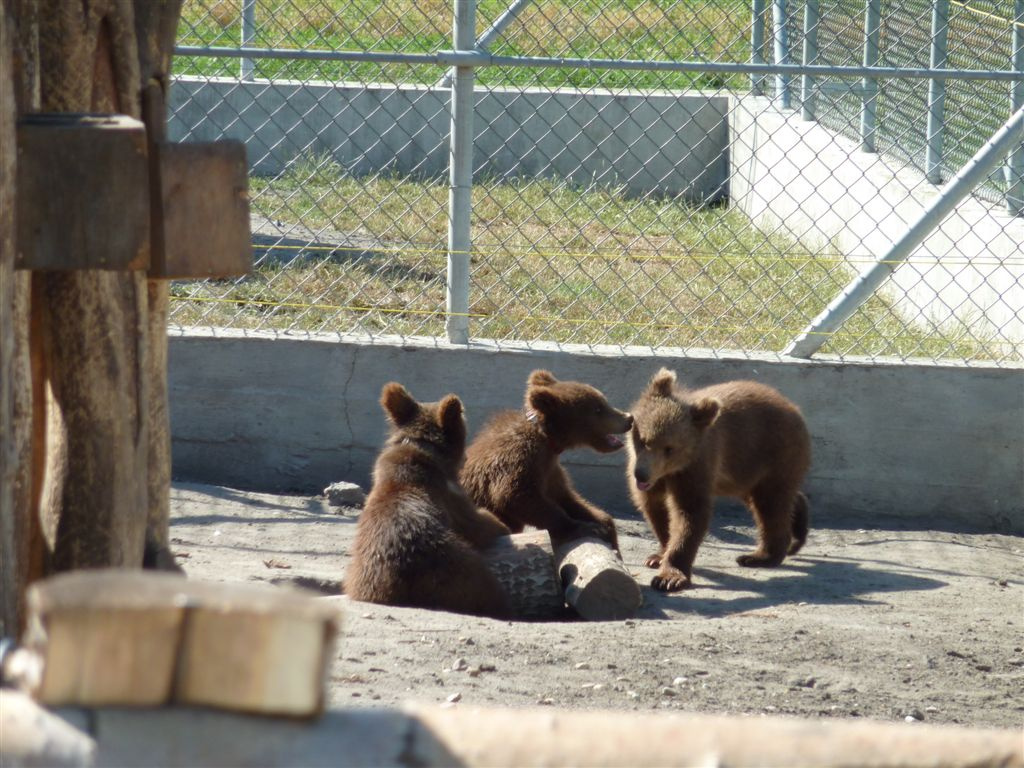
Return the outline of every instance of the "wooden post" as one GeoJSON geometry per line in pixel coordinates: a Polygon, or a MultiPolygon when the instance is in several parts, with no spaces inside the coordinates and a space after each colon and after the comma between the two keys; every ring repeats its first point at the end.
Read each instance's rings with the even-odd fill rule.
{"type": "Polygon", "coordinates": [[[619,555],[604,541],[596,538],[583,538],[563,544],[555,552],[556,565],[564,588],[566,601],[584,619],[599,621],[623,619],[633,617],[642,604],[642,594],[636,581],[626,569],[619,555]]]}
{"type": "MultiPolygon", "coordinates": [[[[170,455],[166,397],[166,283],[148,280],[145,271],[103,272],[92,270],[10,274],[17,247],[13,233],[14,124],[19,115],[41,112],[107,112],[141,118],[141,90],[153,82],[165,93],[181,0],[0,0],[0,138],[0,201],[0,318],[0,374],[5,384],[0,394],[0,507],[0,550],[4,563],[0,572],[5,632],[17,633],[25,585],[49,572],[90,566],[175,567],[168,545],[170,455]]],[[[150,120],[151,129],[165,119],[162,114],[150,120]]]]}

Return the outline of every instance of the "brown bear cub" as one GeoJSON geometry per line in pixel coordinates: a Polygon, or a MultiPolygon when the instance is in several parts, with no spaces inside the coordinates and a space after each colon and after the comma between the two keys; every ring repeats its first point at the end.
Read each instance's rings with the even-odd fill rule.
{"type": "Polygon", "coordinates": [[[570,448],[589,447],[604,454],[623,448],[623,441],[615,436],[629,431],[633,422],[631,416],[612,407],[600,391],[583,383],[557,380],[549,371],[537,370],[529,376],[523,411],[505,411],[495,415],[468,448],[465,465],[461,473],[461,482],[475,503],[490,510],[514,532],[520,532],[526,524],[548,530],[555,544],[584,536],[597,536],[618,549],[616,529],[612,516],[581,498],[558,459],[561,453],[570,448]]]}
{"type": "Polygon", "coordinates": [[[741,567],[773,567],[800,550],[807,537],[809,513],[807,499],[799,489],[810,464],[810,438],[800,410],[773,388],[751,381],[731,381],[691,392],[676,386],[676,373],[662,368],[632,408],[634,423],[628,442],[628,480],[633,500],[646,518],[659,541],[660,551],[646,559],[647,566],[660,569],[650,584],[660,591],[674,591],[690,585],[696,553],[709,527],[714,496],[730,496],[743,500],[753,515],[760,535],[757,551],[736,558],[741,567]]]}
{"type": "Polygon", "coordinates": [[[359,520],[351,561],[345,577],[345,593],[355,600],[395,605],[434,608],[462,613],[506,617],[511,613],[507,596],[479,553],[499,537],[510,533],[492,514],[476,508],[457,481],[465,453],[466,431],[461,400],[450,394],[437,403],[419,404],[398,382],[385,384],[380,401],[392,425],[390,435],[375,464],[372,487],[359,520]]]}

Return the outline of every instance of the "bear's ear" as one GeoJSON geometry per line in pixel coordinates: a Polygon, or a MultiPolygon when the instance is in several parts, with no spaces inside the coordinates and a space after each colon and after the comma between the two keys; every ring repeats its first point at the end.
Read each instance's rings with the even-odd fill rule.
{"type": "Polygon", "coordinates": [[[396,382],[389,382],[382,389],[380,403],[391,421],[398,427],[404,426],[413,420],[420,413],[420,406],[404,387],[396,382]]]}
{"type": "Polygon", "coordinates": [[[464,430],[463,411],[463,406],[460,399],[455,394],[448,394],[440,402],[438,408],[438,422],[444,431],[446,435],[456,434],[457,430],[464,430]]]}
{"type": "Polygon", "coordinates": [[[527,401],[530,408],[541,416],[547,417],[556,412],[559,406],[559,401],[557,395],[550,388],[541,386],[539,387],[531,388],[528,394],[527,401]]]}
{"type": "Polygon", "coordinates": [[[533,371],[530,375],[528,381],[528,386],[550,386],[556,384],[557,380],[552,373],[546,370],[539,369],[533,371]]]}
{"type": "Polygon", "coordinates": [[[651,380],[649,386],[649,391],[653,394],[664,397],[670,397],[677,379],[675,372],[663,367],[651,380]]]}
{"type": "Polygon", "coordinates": [[[710,426],[715,421],[719,414],[721,407],[720,401],[714,398],[709,397],[705,397],[690,406],[691,417],[695,426],[701,430],[705,429],[710,426]]]}

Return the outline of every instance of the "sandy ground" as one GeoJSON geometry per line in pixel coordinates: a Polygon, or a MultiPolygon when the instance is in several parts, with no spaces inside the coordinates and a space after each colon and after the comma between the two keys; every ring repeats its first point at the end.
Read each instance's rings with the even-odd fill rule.
{"type": "MultiPolygon", "coordinates": [[[[329,701],[336,707],[380,707],[405,702],[510,706],[546,705],[573,709],[674,710],[693,712],[900,720],[1018,728],[1024,726],[1024,538],[986,533],[915,530],[829,519],[812,508],[812,534],[803,552],[774,571],[740,569],[734,556],[752,548],[754,531],[745,510],[720,510],[697,559],[694,589],[668,596],[651,590],[643,560],[653,549],[653,538],[641,518],[618,518],[623,559],[643,587],[645,604],[636,618],[628,621],[535,623],[505,622],[422,610],[377,606],[333,596],[343,611],[343,627],[329,681],[329,701]]],[[[322,498],[269,495],[178,483],[172,493],[172,546],[192,579],[239,581],[307,578],[335,585],[342,577],[359,509],[332,509],[322,498]]]]}

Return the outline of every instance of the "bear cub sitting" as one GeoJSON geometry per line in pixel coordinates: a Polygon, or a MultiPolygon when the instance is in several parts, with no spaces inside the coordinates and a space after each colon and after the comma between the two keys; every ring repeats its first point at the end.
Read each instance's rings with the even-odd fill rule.
{"type": "Polygon", "coordinates": [[[559,461],[560,454],[568,449],[586,446],[604,454],[623,448],[623,441],[615,436],[629,431],[633,421],[631,416],[612,407],[601,392],[587,384],[571,381],[559,381],[547,370],[534,370],[528,380],[523,411],[502,411],[492,418],[468,448],[460,480],[475,503],[490,510],[515,533],[521,531],[526,524],[548,530],[555,544],[587,536],[598,536],[618,550],[617,535],[613,517],[579,496],[559,461]]]}
{"type": "Polygon", "coordinates": [[[676,591],[691,584],[693,562],[709,526],[714,496],[729,496],[741,499],[753,515],[760,535],[757,551],[736,558],[741,567],[773,567],[800,550],[807,537],[809,513],[807,499],[799,489],[810,464],[810,437],[799,408],[770,387],[751,381],[731,381],[691,392],[676,386],[676,373],[662,368],[632,407],[634,422],[628,441],[628,480],[633,501],[646,518],[661,545],[659,551],[648,558],[645,564],[659,570],[650,585],[661,591],[676,591]]]}
{"type": "Polygon", "coordinates": [[[479,553],[500,536],[509,535],[509,529],[488,512],[477,509],[457,481],[465,453],[466,429],[461,401],[454,395],[448,395],[438,403],[420,404],[400,384],[393,382],[384,385],[380,402],[391,423],[391,433],[374,466],[373,484],[358,523],[352,558],[345,577],[345,592],[354,600],[395,605],[437,608],[454,612],[503,617],[511,614],[507,596],[479,553]]]}

